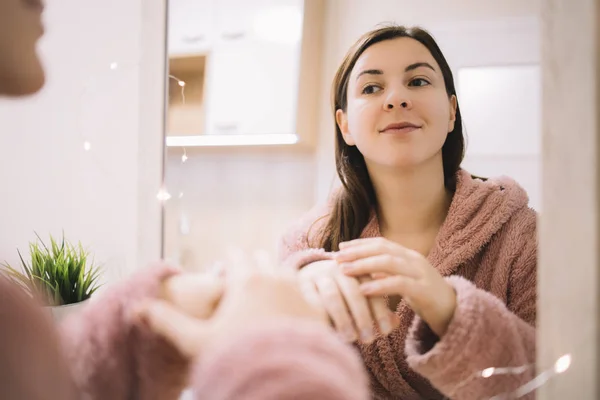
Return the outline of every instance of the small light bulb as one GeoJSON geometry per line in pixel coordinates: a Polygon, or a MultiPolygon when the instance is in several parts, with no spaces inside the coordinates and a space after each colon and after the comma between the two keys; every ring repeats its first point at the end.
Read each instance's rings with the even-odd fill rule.
{"type": "Polygon", "coordinates": [[[492,368],[488,368],[482,371],[481,375],[483,378],[487,378],[491,377],[494,373],[495,372],[495,368],[491,367],[492,368]]]}
{"type": "Polygon", "coordinates": [[[157,199],[160,201],[166,201],[170,199],[171,197],[171,195],[164,189],[160,189],[157,195],[157,199]]]}
{"type": "Polygon", "coordinates": [[[180,192],[179,195],[180,200],[183,196],[183,192],[180,192]]]}
{"type": "Polygon", "coordinates": [[[85,141],[84,144],[84,149],[85,151],[89,151],[91,148],[91,143],[87,141],[85,141]]]}
{"type": "Polygon", "coordinates": [[[185,82],[180,80],[181,81],[178,81],[179,86],[184,87],[186,83],[185,82]]]}
{"type": "Polygon", "coordinates": [[[182,155],[181,159],[183,164],[184,163],[186,162],[188,158],[186,154],[184,154],[185,155],[182,155]]]}
{"type": "Polygon", "coordinates": [[[565,372],[570,366],[571,362],[571,356],[570,354],[566,354],[558,359],[555,363],[554,368],[555,372],[558,374],[565,372]]]}
{"type": "Polygon", "coordinates": [[[119,65],[115,62],[114,62],[110,64],[110,69],[112,70],[116,70],[118,66],[119,65]]]}

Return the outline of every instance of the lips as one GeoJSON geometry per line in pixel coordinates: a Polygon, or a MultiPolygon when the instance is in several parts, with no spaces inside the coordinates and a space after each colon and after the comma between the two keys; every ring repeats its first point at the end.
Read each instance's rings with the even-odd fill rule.
{"type": "Polygon", "coordinates": [[[388,125],[382,130],[380,130],[380,133],[408,133],[420,128],[421,126],[408,122],[401,122],[397,123],[393,123],[388,125]]]}

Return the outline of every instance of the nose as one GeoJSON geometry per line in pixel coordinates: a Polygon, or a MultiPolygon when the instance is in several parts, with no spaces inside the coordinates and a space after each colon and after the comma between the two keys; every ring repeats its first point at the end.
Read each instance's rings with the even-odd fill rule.
{"type": "Polygon", "coordinates": [[[403,91],[399,90],[391,90],[388,96],[385,101],[384,105],[384,109],[389,111],[395,108],[399,108],[408,109],[412,108],[412,103],[408,97],[403,91]]]}

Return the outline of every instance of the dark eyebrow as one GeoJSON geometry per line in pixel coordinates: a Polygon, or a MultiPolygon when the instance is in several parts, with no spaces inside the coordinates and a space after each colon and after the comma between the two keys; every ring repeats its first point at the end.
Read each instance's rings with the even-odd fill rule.
{"type": "Polygon", "coordinates": [[[365,74],[374,75],[383,75],[383,71],[382,70],[374,69],[367,69],[369,70],[364,70],[359,73],[356,78],[357,81],[360,77],[361,76],[365,74]]]}
{"type": "MultiPolygon", "coordinates": [[[[435,72],[435,68],[430,64],[426,62],[418,62],[410,65],[405,68],[405,72],[407,72],[423,67],[428,68],[435,72]]],[[[374,75],[383,75],[383,70],[373,69],[362,70],[357,76],[356,79],[357,81],[361,76],[365,74],[374,75]]]]}
{"type": "Polygon", "coordinates": [[[430,69],[435,72],[435,68],[431,65],[429,63],[423,62],[418,62],[410,65],[405,68],[405,72],[408,72],[416,69],[421,67],[425,67],[430,69]]]}

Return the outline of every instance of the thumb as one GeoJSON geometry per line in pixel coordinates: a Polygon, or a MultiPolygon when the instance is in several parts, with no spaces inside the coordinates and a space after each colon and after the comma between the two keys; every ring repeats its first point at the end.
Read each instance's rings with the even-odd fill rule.
{"type": "Polygon", "coordinates": [[[150,300],[140,305],[135,312],[136,316],[141,320],[155,333],[165,338],[185,356],[192,358],[196,357],[199,353],[202,346],[208,335],[208,323],[195,319],[180,311],[174,306],[167,302],[162,300],[150,300]]]}
{"type": "Polygon", "coordinates": [[[208,274],[192,273],[175,275],[163,283],[163,299],[167,301],[185,313],[194,318],[203,319],[209,318],[214,312],[223,294],[224,288],[224,284],[222,279],[208,274]]]}

